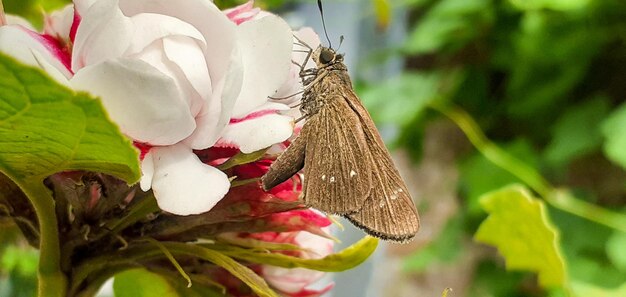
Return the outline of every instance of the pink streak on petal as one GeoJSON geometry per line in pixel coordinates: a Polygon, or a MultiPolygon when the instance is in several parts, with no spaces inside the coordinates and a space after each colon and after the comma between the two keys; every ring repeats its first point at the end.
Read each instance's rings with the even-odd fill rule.
{"type": "Polygon", "coordinates": [[[73,22],[70,31],[70,35],[69,37],[72,43],[74,43],[75,38],[78,27],[81,21],[81,17],[76,9],[74,9],[74,13],[73,22]]]}
{"type": "Polygon", "coordinates": [[[58,40],[51,36],[50,35],[42,34],[32,31],[20,26],[20,28],[36,40],[38,41],[55,57],[73,74],[71,70],[71,56],[58,40]]]}
{"type": "Polygon", "coordinates": [[[147,143],[143,143],[134,141],[133,144],[136,148],[140,150],[140,160],[142,160],[144,159],[146,154],[151,150],[153,146],[147,143]]]}
{"type": "Polygon", "coordinates": [[[230,20],[234,22],[238,25],[242,23],[252,19],[257,16],[257,14],[261,11],[260,8],[253,8],[254,2],[255,1],[251,0],[243,4],[230,9],[227,9],[223,11],[230,20]]]}
{"type": "Polygon", "coordinates": [[[266,115],[271,114],[277,113],[277,110],[261,110],[249,114],[243,118],[231,118],[229,124],[234,124],[248,120],[249,120],[261,117],[266,115]]]}
{"type": "Polygon", "coordinates": [[[290,297],[314,297],[321,296],[328,292],[334,287],[334,283],[331,283],[324,288],[320,290],[306,289],[306,288],[296,293],[283,293],[290,297]]]}

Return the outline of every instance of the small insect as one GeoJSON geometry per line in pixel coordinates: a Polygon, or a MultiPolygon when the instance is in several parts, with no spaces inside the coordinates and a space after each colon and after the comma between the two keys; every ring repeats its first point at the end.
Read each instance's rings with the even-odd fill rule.
{"type": "MultiPolygon", "coordinates": [[[[300,74],[304,87],[300,109],[306,121],[299,135],[277,159],[262,178],[263,189],[268,190],[290,178],[303,168],[305,177],[301,197],[306,205],[326,212],[343,216],[370,235],[386,240],[405,242],[413,238],[419,230],[419,218],[417,210],[404,182],[400,176],[368,112],[364,107],[355,93],[341,54],[329,47],[320,46],[314,50],[299,39],[299,43],[309,49],[307,57],[301,67],[300,74]],[[303,69],[310,57],[316,64],[315,68],[303,69]]],[[[318,0],[318,6],[322,13],[321,2],[318,0]]]]}

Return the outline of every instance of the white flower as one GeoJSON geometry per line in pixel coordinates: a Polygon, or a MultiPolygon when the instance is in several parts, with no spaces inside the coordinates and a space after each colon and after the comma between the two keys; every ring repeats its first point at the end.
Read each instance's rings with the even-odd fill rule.
{"type": "Polygon", "coordinates": [[[152,148],[142,160],[142,190],[152,189],[162,210],[181,215],[197,214],[210,210],[227,192],[230,185],[224,173],[200,161],[193,151],[208,148],[218,143],[239,148],[244,152],[251,152],[285,140],[293,133],[293,118],[277,113],[288,108],[283,104],[266,102],[287,79],[291,65],[292,31],[281,18],[270,14],[243,22],[239,26],[208,0],[171,1],[166,0],[75,0],[73,5],[46,18],[45,34],[39,34],[22,26],[12,25],[0,27],[0,50],[16,57],[23,62],[41,67],[57,80],[78,90],[85,90],[100,97],[110,116],[127,136],[152,148]]]}

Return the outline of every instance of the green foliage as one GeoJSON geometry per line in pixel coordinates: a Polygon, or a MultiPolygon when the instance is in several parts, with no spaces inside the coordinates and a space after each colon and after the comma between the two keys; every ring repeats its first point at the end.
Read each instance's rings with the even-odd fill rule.
{"type": "Polygon", "coordinates": [[[0,279],[0,296],[21,297],[30,297],[35,296],[37,285],[36,277],[37,271],[38,252],[33,249],[14,246],[9,246],[2,256],[0,265],[7,276],[0,279]]]}
{"type": "Polygon", "coordinates": [[[428,103],[436,98],[440,89],[440,83],[443,75],[439,73],[405,73],[400,76],[389,79],[371,88],[367,88],[360,94],[360,98],[369,110],[376,111],[371,114],[373,118],[377,123],[384,124],[392,124],[401,126],[405,126],[411,122],[415,117],[419,117],[426,107],[428,103]]]}
{"type": "Polygon", "coordinates": [[[140,178],[138,155],[131,143],[108,118],[100,102],[84,93],[77,93],[55,83],[39,70],[22,66],[4,55],[0,56],[0,170],[13,179],[20,180],[34,178],[42,179],[54,173],[67,170],[84,170],[107,173],[121,178],[132,184],[140,178]]]}
{"type": "Polygon", "coordinates": [[[485,210],[489,213],[489,217],[482,223],[475,235],[475,240],[496,246],[506,261],[507,269],[532,271],[538,273],[539,283],[545,287],[565,287],[567,281],[564,261],[560,251],[558,231],[550,221],[544,203],[535,198],[524,188],[520,186],[511,186],[500,190],[486,194],[481,199],[481,203],[485,210]]]}
{"type": "Polygon", "coordinates": [[[404,270],[412,272],[426,271],[431,264],[436,263],[448,263],[453,262],[459,257],[462,252],[459,248],[462,243],[461,241],[463,237],[463,219],[460,215],[447,222],[446,226],[439,236],[435,241],[428,244],[428,246],[411,255],[404,260],[404,270]]]}
{"type": "Polygon", "coordinates": [[[626,296],[626,284],[622,284],[621,286],[614,288],[604,288],[596,286],[589,284],[577,282],[572,283],[572,288],[576,296],[587,297],[621,297],[626,296]]]}
{"type": "Polygon", "coordinates": [[[412,54],[418,54],[431,53],[437,51],[451,51],[459,49],[481,34],[481,29],[490,23],[493,16],[491,4],[489,0],[467,0],[463,1],[453,0],[444,0],[435,2],[434,6],[415,24],[415,28],[409,36],[404,46],[405,51],[412,54]]]}
{"type": "Polygon", "coordinates": [[[607,97],[598,97],[567,109],[563,114],[556,122],[552,129],[552,139],[545,149],[544,153],[546,161],[557,166],[562,166],[569,163],[574,159],[597,150],[602,145],[602,137],[599,125],[608,113],[610,106],[607,97]]]}
{"type": "Polygon", "coordinates": [[[610,116],[606,119],[602,125],[602,131],[606,141],[604,145],[604,150],[607,157],[624,168],[626,168],[626,104],[622,104],[619,108],[612,112],[610,116]]]}
{"type": "Polygon", "coordinates": [[[153,296],[170,297],[178,297],[180,296],[164,277],[141,268],[128,270],[116,275],[114,279],[113,289],[116,297],[149,297],[153,296]]]}
{"type": "Polygon", "coordinates": [[[378,244],[379,239],[367,236],[356,243],[338,253],[332,254],[320,259],[303,259],[278,253],[268,253],[262,250],[253,250],[231,247],[221,250],[223,253],[232,257],[254,263],[258,263],[287,268],[295,268],[299,267],[321,271],[332,272],[344,271],[356,267],[367,259],[375,250],[378,244]]]}
{"type": "Polygon", "coordinates": [[[43,23],[43,12],[45,11],[49,12],[63,7],[66,5],[71,3],[71,0],[3,0],[4,8],[7,13],[18,15],[25,18],[37,27],[41,27],[43,23]]]}
{"type": "Polygon", "coordinates": [[[611,236],[606,243],[607,256],[611,261],[622,273],[626,273],[626,234],[622,232],[615,231],[611,236]]]}
{"type": "MultiPolygon", "coordinates": [[[[416,90],[400,86],[420,85],[420,91],[430,97],[434,89],[438,99],[428,101],[425,106],[452,120],[466,135],[476,150],[467,152],[466,147],[459,146],[460,196],[462,206],[457,216],[464,217],[455,233],[446,228],[435,241],[408,258],[405,264],[412,272],[428,272],[428,265],[445,260],[450,254],[446,245],[456,246],[460,249],[472,248],[458,242],[458,238],[475,233],[477,239],[490,239],[506,257],[507,265],[528,264],[527,271],[539,272],[540,283],[564,288],[533,289],[534,281],[529,273],[510,272],[505,274],[499,264],[483,258],[475,272],[468,296],[616,296],[623,293],[626,242],[623,238],[626,189],[626,95],[625,81],[626,58],[626,1],[566,0],[469,0],[406,0],[401,2],[408,11],[409,31],[399,53],[406,61],[404,73],[376,85],[366,85],[360,93],[377,123],[397,125],[398,143],[419,161],[425,131],[438,115],[417,107],[422,99],[404,102],[396,107],[382,94],[420,98],[421,94],[407,94],[416,90]],[[538,198],[518,193],[510,194],[511,199],[478,198],[511,183],[523,183],[537,194],[538,198]],[[437,88],[448,83],[450,69],[461,73],[455,87],[442,92],[437,88]],[[476,222],[484,218],[483,206],[491,213],[476,233],[476,222]],[[437,73],[428,82],[413,73],[437,73]],[[553,262],[552,269],[536,261],[546,256],[553,262]],[[488,234],[484,226],[501,227],[503,232],[488,234]],[[533,244],[524,257],[507,255],[523,252],[521,247],[533,244]],[[366,97],[379,91],[379,103],[366,97]],[[546,223],[548,209],[555,224],[546,223]],[[531,229],[542,230],[540,234],[529,234],[531,229]],[[555,242],[556,234],[563,235],[559,243],[555,242]],[[502,221],[498,224],[492,223],[496,218],[502,221]]],[[[449,145],[456,145],[456,137],[449,145]]]]}
{"type": "MultiPolygon", "coordinates": [[[[480,199],[484,193],[490,192],[510,184],[522,182],[517,177],[492,163],[481,155],[474,155],[463,163],[460,168],[461,172],[461,186],[465,193],[467,202],[468,211],[470,215],[476,215],[484,213],[481,206],[480,199]]],[[[507,152],[528,164],[532,166],[537,166],[539,159],[528,141],[522,139],[518,139],[512,143],[502,146],[507,152]]]]}

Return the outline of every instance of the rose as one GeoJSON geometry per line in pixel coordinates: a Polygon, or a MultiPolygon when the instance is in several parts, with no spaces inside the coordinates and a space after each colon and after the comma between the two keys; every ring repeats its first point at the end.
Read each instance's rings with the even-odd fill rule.
{"type": "Polygon", "coordinates": [[[57,80],[74,88],[88,91],[99,96],[111,117],[126,134],[146,149],[142,164],[142,189],[152,188],[161,209],[182,215],[206,212],[228,192],[229,184],[226,174],[201,162],[192,150],[209,148],[215,144],[239,148],[242,152],[251,152],[284,140],[292,134],[292,118],[277,114],[288,106],[266,101],[286,80],[290,68],[291,44],[291,31],[281,18],[267,13],[236,25],[210,2],[200,0],[177,2],[164,0],[150,1],[145,0],[97,1],[75,0],[74,5],[46,18],[45,34],[39,34],[22,26],[12,25],[0,27],[0,49],[27,63],[41,67],[57,80]]]}

